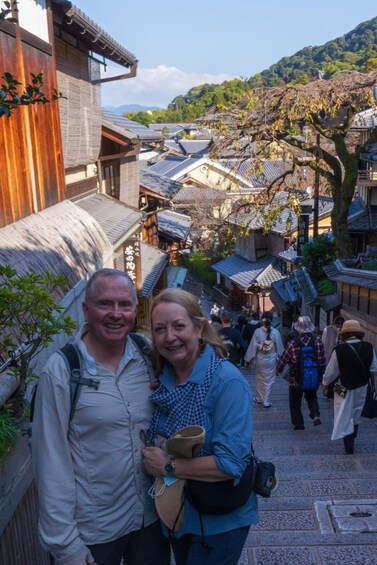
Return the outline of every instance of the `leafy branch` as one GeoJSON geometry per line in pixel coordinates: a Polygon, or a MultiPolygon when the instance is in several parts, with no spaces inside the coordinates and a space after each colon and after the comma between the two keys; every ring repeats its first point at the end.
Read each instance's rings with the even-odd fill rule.
{"type": "Polygon", "coordinates": [[[38,74],[31,73],[31,83],[24,87],[10,72],[5,72],[2,76],[3,82],[0,87],[0,117],[5,116],[9,118],[14,110],[20,106],[25,106],[33,104],[44,104],[48,103],[52,100],[56,100],[60,98],[65,98],[62,93],[54,89],[50,100],[42,89],[47,85],[43,83],[43,73],[41,72],[38,74]]]}
{"type": "Polygon", "coordinates": [[[55,335],[62,333],[71,334],[77,325],[69,316],[63,314],[63,309],[56,303],[56,298],[65,294],[68,287],[68,281],[62,276],[55,276],[50,273],[40,274],[30,272],[20,275],[8,265],[0,266],[0,361],[7,364],[8,358],[17,363],[13,370],[19,377],[20,384],[13,402],[17,414],[21,408],[26,384],[30,379],[37,378],[30,366],[34,357],[52,341],[55,335]]]}

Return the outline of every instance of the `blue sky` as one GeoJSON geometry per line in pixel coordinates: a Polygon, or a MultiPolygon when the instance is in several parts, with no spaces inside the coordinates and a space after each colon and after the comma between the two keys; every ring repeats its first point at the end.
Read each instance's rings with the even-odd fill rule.
{"type": "MultiPolygon", "coordinates": [[[[350,31],[360,23],[377,16],[377,0],[316,0],[309,2],[297,0],[192,0],[188,3],[175,0],[112,0],[108,4],[97,0],[77,0],[72,2],[90,17],[124,47],[136,55],[139,62],[137,78],[111,83],[102,87],[103,106],[119,106],[125,104],[138,104],[166,108],[176,95],[185,94],[191,87],[205,83],[219,83],[232,78],[249,77],[275,63],[283,57],[291,55],[305,47],[321,45],[350,31]]],[[[106,76],[119,73],[119,68],[115,70],[109,67],[106,76]]]]}

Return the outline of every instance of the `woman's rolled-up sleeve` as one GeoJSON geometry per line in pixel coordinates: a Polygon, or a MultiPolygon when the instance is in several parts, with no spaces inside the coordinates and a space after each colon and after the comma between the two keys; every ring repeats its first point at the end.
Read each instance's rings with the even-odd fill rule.
{"type": "Polygon", "coordinates": [[[241,477],[246,466],[251,449],[252,437],[252,402],[250,388],[245,379],[234,366],[227,362],[219,369],[228,371],[227,379],[221,381],[213,397],[212,416],[211,445],[216,463],[221,470],[237,478],[241,477]]]}

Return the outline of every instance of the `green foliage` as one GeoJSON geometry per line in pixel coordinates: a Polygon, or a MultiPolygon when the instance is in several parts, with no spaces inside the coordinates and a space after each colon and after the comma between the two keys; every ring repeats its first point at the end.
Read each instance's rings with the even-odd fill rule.
{"type": "MultiPolygon", "coordinates": [[[[10,72],[5,72],[2,76],[3,82],[0,87],[0,117],[4,116],[9,118],[14,110],[20,106],[25,106],[35,104],[45,104],[51,101],[45,94],[42,88],[46,86],[43,82],[43,73],[35,74],[31,73],[31,83],[26,85],[25,88],[10,72]]],[[[54,88],[51,100],[56,100],[60,98],[64,98],[61,92],[57,92],[54,88]]]]}
{"type": "Polygon", "coordinates": [[[367,71],[375,69],[373,59],[377,57],[377,17],[359,25],[353,30],[345,35],[318,47],[307,46],[292,56],[283,58],[267,69],[249,79],[249,86],[254,89],[262,86],[273,87],[278,85],[280,81],[290,84],[305,84],[311,80],[316,80],[320,74],[326,79],[331,77],[334,73],[344,70],[362,70],[367,71]]]}
{"type": "Polygon", "coordinates": [[[40,351],[53,341],[55,335],[63,332],[71,335],[77,324],[68,316],[63,314],[63,309],[56,302],[54,298],[59,290],[65,292],[68,287],[66,278],[62,276],[55,276],[50,273],[42,275],[34,273],[27,273],[20,275],[8,265],[4,266],[0,265],[0,354],[2,358],[8,360],[11,356],[18,364],[13,370],[19,375],[20,383],[16,405],[16,413],[19,409],[25,390],[26,382],[37,377],[30,367],[30,363],[40,351]]]}
{"type": "Polygon", "coordinates": [[[322,268],[322,267],[331,263],[336,259],[335,243],[325,234],[315,237],[314,241],[303,246],[303,265],[307,270],[314,283],[317,283],[322,280],[326,279],[326,276],[322,268]]]}
{"type": "Polygon", "coordinates": [[[16,22],[17,20],[16,19],[12,17],[13,12],[18,12],[17,6],[18,2],[14,0],[9,0],[11,1],[4,1],[1,3],[5,6],[0,8],[0,21],[2,21],[6,20],[12,22],[16,22]]]}
{"type": "Polygon", "coordinates": [[[364,261],[363,260],[362,268],[363,270],[372,271],[377,271],[377,261],[375,258],[374,260],[364,261]]]}
{"type": "Polygon", "coordinates": [[[215,272],[211,271],[210,268],[212,262],[205,252],[201,251],[197,251],[190,256],[182,258],[182,265],[188,269],[196,278],[207,286],[211,286],[215,284],[216,280],[216,276],[215,272]]]}
{"type": "Polygon", "coordinates": [[[323,295],[332,294],[336,292],[336,283],[327,278],[322,280],[318,281],[318,290],[319,294],[323,295]]]}
{"type": "Polygon", "coordinates": [[[4,404],[4,405],[0,407],[0,460],[6,455],[7,455],[13,446],[19,434],[18,429],[17,431],[16,421],[12,414],[11,408],[8,404],[4,404]]]}
{"type": "Polygon", "coordinates": [[[157,110],[145,112],[127,113],[126,117],[144,125],[151,123],[169,123],[190,122],[203,115],[211,109],[219,109],[233,105],[236,101],[244,97],[249,88],[248,81],[240,79],[223,82],[221,85],[209,84],[200,85],[189,90],[187,94],[178,96],[169,104],[167,110],[157,110]]]}

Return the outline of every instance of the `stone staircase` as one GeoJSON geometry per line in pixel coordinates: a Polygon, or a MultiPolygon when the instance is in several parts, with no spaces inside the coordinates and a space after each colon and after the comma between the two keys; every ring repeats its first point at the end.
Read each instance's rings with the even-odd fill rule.
{"type": "MultiPolygon", "coordinates": [[[[260,524],[251,527],[247,543],[238,565],[280,565],[368,565],[377,564],[377,420],[362,419],[355,445],[355,455],[344,455],[342,440],[330,441],[333,419],[333,408],[332,401],[325,399],[320,390],[318,396],[320,404],[322,425],[315,428],[309,418],[306,402],[302,400],[306,431],[294,431],[290,421],[288,402],[288,384],[281,378],[277,378],[271,398],[273,406],[269,409],[254,404],[254,447],[257,455],[264,459],[272,461],[276,466],[280,482],[278,488],[269,499],[259,498],[260,524]]],[[[242,369],[253,391],[255,380],[253,371],[242,369]]]]}

